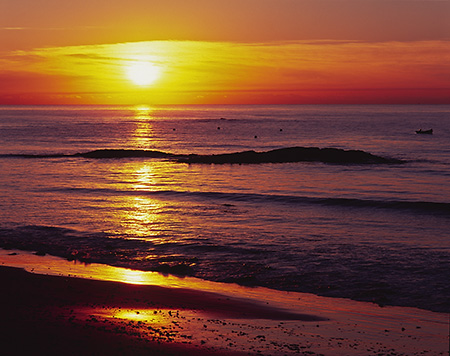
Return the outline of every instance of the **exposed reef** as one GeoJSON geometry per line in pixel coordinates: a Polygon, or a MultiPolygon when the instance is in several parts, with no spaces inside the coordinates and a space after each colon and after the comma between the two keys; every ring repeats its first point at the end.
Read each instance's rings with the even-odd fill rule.
{"type": "Polygon", "coordinates": [[[100,149],[91,151],[72,154],[31,154],[3,155],[7,157],[26,158],[51,158],[80,157],[93,159],[147,158],[162,159],[167,159],[182,163],[219,164],[249,164],[272,163],[305,162],[320,162],[334,164],[392,164],[405,163],[402,160],[375,155],[361,150],[348,150],[333,148],[303,147],[290,147],[267,151],[257,152],[253,150],[230,153],[205,155],[199,154],[176,154],[154,150],[130,149],[100,149]]]}
{"type": "Polygon", "coordinates": [[[242,164],[275,163],[302,162],[320,162],[336,164],[384,164],[403,163],[400,160],[378,156],[361,150],[347,150],[332,148],[302,147],[291,147],[262,152],[248,151],[227,154],[205,155],[198,155],[192,154],[186,157],[177,159],[178,161],[187,163],[242,164]]]}
{"type": "Polygon", "coordinates": [[[175,157],[176,155],[159,151],[153,150],[143,150],[135,149],[137,150],[129,149],[98,149],[100,150],[89,151],[91,152],[79,153],[72,155],[77,156],[88,158],[99,158],[97,159],[106,158],[166,158],[175,157]]]}

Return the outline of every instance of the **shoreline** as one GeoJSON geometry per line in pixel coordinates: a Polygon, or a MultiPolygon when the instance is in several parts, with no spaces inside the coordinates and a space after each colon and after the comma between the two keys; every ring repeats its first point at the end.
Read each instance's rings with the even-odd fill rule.
{"type": "Polygon", "coordinates": [[[448,355],[448,314],[438,313],[412,308],[386,307],[343,299],[321,297],[307,294],[273,291],[262,288],[250,288],[171,277],[159,275],[160,281],[146,282],[129,273],[128,278],[134,278],[133,283],[74,277],[75,271],[68,276],[57,270],[54,263],[88,270],[93,267],[78,265],[48,256],[42,257],[21,251],[17,256],[6,250],[0,257],[0,282],[4,289],[0,296],[3,307],[1,341],[6,355],[22,355],[36,353],[76,355],[122,355],[126,354],[141,355],[287,355],[291,354],[326,355],[357,355],[366,354],[389,355],[448,355]],[[41,274],[27,272],[18,267],[28,258],[42,267],[41,274]],[[54,275],[46,275],[46,269],[54,275]]]}

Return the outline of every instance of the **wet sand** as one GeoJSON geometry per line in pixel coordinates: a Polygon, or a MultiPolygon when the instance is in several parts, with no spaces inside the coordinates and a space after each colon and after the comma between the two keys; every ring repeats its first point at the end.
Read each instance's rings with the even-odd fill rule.
{"type": "Polygon", "coordinates": [[[217,293],[193,288],[130,284],[117,282],[29,273],[21,269],[2,266],[0,270],[0,282],[3,287],[0,296],[2,308],[0,335],[2,355],[244,355],[424,355],[448,355],[448,315],[411,308],[384,307],[341,299],[324,298],[305,294],[280,292],[258,289],[242,292],[243,288],[231,285],[227,294],[218,288],[217,293]]]}
{"type": "Polygon", "coordinates": [[[218,294],[186,289],[177,289],[164,287],[136,285],[106,281],[98,281],[76,278],[32,274],[16,268],[0,267],[0,281],[5,288],[0,297],[2,307],[2,345],[7,345],[10,350],[7,354],[44,354],[53,353],[81,355],[92,354],[106,355],[175,354],[231,354],[217,348],[213,348],[192,345],[190,336],[186,335],[185,342],[177,342],[174,337],[181,329],[177,323],[186,323],[185,311],[193,317],[196,313],[216,318],[244,319],[321,320],[317,317],[291,313],[237,299],[233,300],[218,294]]]}

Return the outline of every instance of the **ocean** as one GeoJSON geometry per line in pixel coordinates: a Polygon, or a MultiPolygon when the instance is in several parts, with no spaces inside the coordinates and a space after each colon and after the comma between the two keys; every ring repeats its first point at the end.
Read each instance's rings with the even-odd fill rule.
{"type": "Polygon", "coordinates": [[[450,313],[450,106],[403,105],[321,105],[279,106],[2,106],[0,112],[0,247],[60,256],[74,261],[91,262],[215,281],[373,302],[378,304],[415,307],[438,312],[450,313]],[[332,151],[347,155],[355,149],[387,160],[381,161],[329,160],[315,157],[283,160],[284,149],[317,147],[328,158],[332,151]],[[277,149],[277,160],[239,161],[239,152],[256,151],[263,157],[277,149]],[[233,156],[233,162],[196,162],[195,157],[212,158],[233,156]],[[433,134],[416,134],[417,129],[431,129],[433,134]]]}

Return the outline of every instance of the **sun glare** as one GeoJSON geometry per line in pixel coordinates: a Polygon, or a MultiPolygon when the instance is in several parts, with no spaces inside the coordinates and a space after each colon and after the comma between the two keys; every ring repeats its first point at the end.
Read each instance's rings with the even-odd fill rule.
{"type": "Polygon", "coordinates": [[[159,78],[160,74],[160,69],[156,66],[148,62],[136,62],[126,67],[126,72],[128,79],[132,81],[135,84],[141,86],[147,86],[152,84],[159,78]]]}

